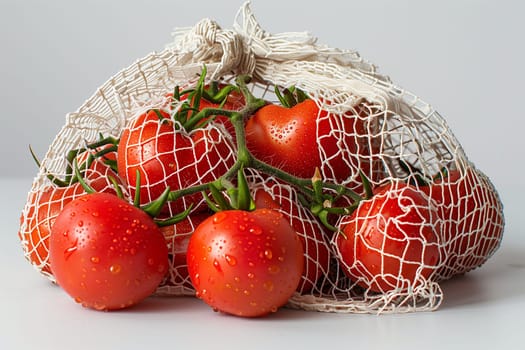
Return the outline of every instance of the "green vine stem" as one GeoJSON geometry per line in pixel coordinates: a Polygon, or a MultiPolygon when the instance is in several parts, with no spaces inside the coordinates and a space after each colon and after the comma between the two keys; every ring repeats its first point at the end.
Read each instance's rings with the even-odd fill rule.
{"type": "Polygon", "coordinates": [[[234,127],[237,145],[237,159],[235,163],[228,171],[215,181],[209,182],[170,192],[167,200],[174,201],[184,196],[209,190],[210,186],[220,191],[226,190],[231,179],[235,177],[240,169],[251,168],[258,170],[275,177],[295,187],[305,197],[312,203],[312,211],[329,229],[336,229],[329,225],[326,218],[328,214],[347,214],[352,211],[363,198],[353,190],[343,185],[322,181],[318,171],[309,178],[300,178],[272,166],[256,158],[247,148],[245,136],[245,121],[259,109],[265,105],[266,101],[253,95],[247,86],[251,79],[248,75],[241,75],[235,80],[246,101],[246,106],[239,111],[234,111],[217,108],[206,108],[195,114],[192,119],[198,121],[218,115],[228,117],[234,127]],[[349,207],[331,208],[334,197],[322,193],[323,188],[336,192],[336,197],[347,196],[354,201],[349,207]]]}

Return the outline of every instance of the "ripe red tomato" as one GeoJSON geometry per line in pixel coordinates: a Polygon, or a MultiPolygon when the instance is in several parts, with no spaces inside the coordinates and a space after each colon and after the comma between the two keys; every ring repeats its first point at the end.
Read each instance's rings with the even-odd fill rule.
{"type": "Polygon", "coordinates": [[[233,210],[216,213],[198,226],[190,239],[187,255],[190,277],[199,297],[216,310],[239,316],[250,317],[262,316],[275,311],[286,303],[296,290],[302,275],[304,264],[303,249],[299,237],[281,213],[267,209],[257,209],[252,212],[233,210]]]}
{"type": "Polygon", "coordinates": [[[410,185],[399,183],[392,183],[379,188],[371,199],[362,201],[351,215],[343,217],[338,225],[342,233],[337,233],[336,242],[339,257],[343,264],[343,268],[348,277],[364,288],[376,292],[384,293],[395,290],[402,291],[421,285],[430,279],[440,265],[442,253],[439,224],[437,217],[437,211],[428,197],[410,185]]]}
{"type": "Polygon", "coordinates": [[[77,183],[71,186],[63,187],[48,186],[39,192],[32,192],[29,196],[28,201],[27,210],[22,213],[20,220],[20,229],[18,234],[23,245],[23,249],[29,261],[40,271],[46,275],[52,274],[49,262],[49,237],[51,230],[56,218],[60,213],[65,205],[77,197],[85,193],[82,187],[77,183]]]}
{"type": "Polygon", "coordinates": [[[372,180],[376,180],[380,174],[377,170],[379,147],[378,141],[374,141],[367,128],[369,122],[366,117],[370,110],[358,105],[355,110],[342,115],[336,115],[320,109],[314,100],[308,99],[289,108],[273,104],[267,105],[259,109],[247,122],[245,127],[247,146],[254,156],[263,161],[299,177],[308,178],[313,176],[316,168],[320,169],[324,179],[346,184],[357,191],[361,191],[362,185],[359,174],[359,169],[372,180]]]}
{"type": "Polygon", "coordinates": [[[504,225],[503,209],[497,193],[487,177],[477,170],[469,167],[464,172],[457,170],[451,170],[445,177],[441,177],[429,186],[424,186],[420,188],[438,203],[443,224],[444,240],[447,257],[444,266],[438,272],[441,278],[445,279],[457,274],[464,273],[482,265],[494,253],[501,243],[504,225]]]}
{"type": "Polygon", "coordinates": [[[135,304],[153,293],[168,271],[168,252],[164,237],[155,223],[146,213],[114,195],[105,193],[94,193],[82,196],[67,204],[54,222],[50,237],[49,255],[52,270],[58,284],[77,302],[86,307],[102,310],[110,310],[124,308],[135,304]]]}
{"type": "Polygon", "coordinates": [[[269,190],[265,190],[261,185],[255,190],[254,197],[256,208],[265,208],[275,210],[283,214],[290,224],[294,229],[302,242],[304,251],[304,270],[299,284],[296,291],[304,295],[315,288],[317,282],[329,274],[330,255],[329,248],[324,238],[324,230],[322,226],[311,214],[309,210],[300,206],[295,191],[288,186],[266,181],[265,185],[269,190]]]}
{"type": "MultiPolygon", "coordinates": [[[[158,198],[168,186],[173,191],[215,180],[229,169],[235,163],[235,151],[230,139],[226,137],[218,128],[211,126],[204,129],[196,129],[188,133],[183,130],[177,130],[173,122],[165,111],[158,111],[165,119],[161,119],[154,110],[150,110],[140,116],[127,128],[123,132],[119,143],[117,160],[118,164],[118,174],[127,183],[131,196],[135,196],[136,178],[136,171],[140,173],[140,189],[141,204],[146,204],[158,198]]],[[[186,209],[193,203],[195,209],[199,203],[205,204],[200,193],[167,203],[172,215],[186,209]]]]}
{"type": "MultiPolygon", "coordinates": [[[[61,187],[50,185],[37,192],[30,193],[26,207],[20,218],[20,228],[18,234],[23,245],[23,249],[28,259],[39,271],[48,276],[52,274],[49,262],[49,236],[55,220],[67,203],[86,193],[81,185],[77,182],[69,186],[61,187]]],[[[117,193],[107,176],[113,176],[119,183],[116,173],[97,158],[92,163],[89,168],[85,170],[84,177],[85,182],[98,192],[117,193]]],[[[85,158],[86,153],[83,153],[83,158],[85,158]]]]}

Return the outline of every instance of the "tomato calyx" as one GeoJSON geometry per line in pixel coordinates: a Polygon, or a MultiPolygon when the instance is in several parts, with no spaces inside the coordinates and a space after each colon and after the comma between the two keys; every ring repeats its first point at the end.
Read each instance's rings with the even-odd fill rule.
{"type": "Polygon", "coordinates": [[[310,98],[305,92],[298,88],[294,86],[287,88],[283,89],[282,94],[278,86],[275,86],[274,91],[276,96],[281,104],[286,108],[290,108],[310,98]]]}
{"type": "Polygon", "coordinates": [[[237,186],[233,185],[231,182],[219,179],[220,183],[213,182],[209,184],[209,189],[212,196],[213,200],[204,192],[202,193],[210,209],[215,212],[218,212],[226,210],[235,210],[252,211],[256,209],[255,202],[250,193],[250,189],[242,167],[237,171],[237,186]],[[222,194],[225,190],[226,195],[222,194]]]}
{"type": "MultiPolygon", "coordinates": [[[[187,132],[200,128],[204,128],[207,124],[214,120],[217,115],[222,115],[223,107],[227,100],[231,92],[238,90],[237,86],[231,84],[227,84],[221,87],[218,81],[212,81],[207,87],[205,83],[205,79],[207,72],[206,66],[204,64],[201,73],[195,87],[183,90],[181,90],[179,86],[175,86],[171,99],[170,107],[171,111],[171,120],[176,121],[175,128],[179,129],[181,128],[187,132]],[[203,112],[205,108],[201,110],[201,103],[203,99],[219,106],[215,110],[217,114],[210,114],[210,111],[203,112]]],[[[161,120],[166,118],[156,109],[154,109],[161,120]]]]}

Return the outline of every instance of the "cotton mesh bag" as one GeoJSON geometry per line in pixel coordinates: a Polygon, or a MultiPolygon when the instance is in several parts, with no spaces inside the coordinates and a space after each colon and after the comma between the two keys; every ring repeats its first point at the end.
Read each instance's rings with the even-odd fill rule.
{"type": "MultiPolygon", "coordinates": [[[[380,248],[366,244],[363,231],[351,233],[371,251],[387,254],[385,259],[395,259],[400,276],[386,271],[374,272],[357,263],[345,264],[335,233],[326,229],[308,209],[290,205],[299,201],[295,188],[280,179],[253,169],[246,169],[246,176],[253,196],[260,188],[270,194],[304,242],[306,270],[298,290],[289,301],[288,307],[306,310],[349,313],[387,313],[435,310],[444,298],[439,282],[479,267],[495,252],[501,242],[504,223],[502,204],[491,182],[468,158],[443,117],[427,103],[394,83],[357,52],[319,45],[314,37],[304,33],[271,34],[260,28],[247,2],[239,10],[232,29],[224,29],[212,20],[204,19],[193,27],[175,30],[172,40],[163,51],[152,53],[138,60],[109,79],[74,112],[67,115],[65,123],[42,160],[22,213],[19,235],[25,255],[35,268],[50,279],[54,280],[49,264],[47,242],[53,221],[65,204],[82,194],[80,186],[57,187],[55,180],[70,177],[73,157],[64,156],[73,150],[81,150],[105,138],[120,139],[124,129],[131,127],[149,109],[166,110],[170,100],[167,94],[177,87],[194,87],[204,66],[207,70],[206,85],[212,81],[233,82],[237,76],[246,74],[252,78],[248,86],[253,94],[268,101],[277,103],[275,88],[297,87],[319,107],[317,140],[321,164],[318,175],[325,181],[341,184],[359,193],[365,193],[363,178],[369,183],[366,187],[377,188],[390,183],[410,183],[414,191],[421,192],[425,202],[403,199],[407,191],[396,187],[384,197],[396,192],[399,206],[404,210],[419,213],[419,224],[432,235],[433,239],[411,237],[405,232],[412,223],[399,217],[384,224],[397,226],[398,235],[394,237],[385,229],[379,228],[380,248]],[[410,258],[407,252],[414,245],[425,251],[436,250],[438,259],[410,258]],[[395,241],[406,249],[402,256],[389,256],[385,248],[388,241],[395,241]],[[401,277],[404,266],[419,264],[411,284],[401,277]],[[390,289],[376,288],[382,280],[390,281],[390,289]],[[328,147],[329,142],[336,142],[339,148],[328,147]],[[346,170],[343,177],[339,170],[342,166],[346,170]],[[432,208],[426,215],[421,214],[426,208],[432,208]],[[423,272],[430,269],[434,272],[429,275],[423,272]]],[[[179,147],[187,147],[188,170],[194,174],[187,186],[210,180],[208,169],[224,172],[235,162],[236,144],[222,125],[211,123],[204,127],[209,136],[201,146],[186,141],[172,140],[179,147]],[[203,157],[199,157],[196,146],[208,150],[203,157]]],[[[201,219],[195,209],[181,225],[162,228],[170,253],[170,270],[157,290],[157,294],[174,296],[195,294],[183,259],[189,238],[201,219]]],[[[108,150],[102,166],[86,165],[85,182],[95,183],[103,191],[109,183],[100,183],[96,174],[108,175],[113,158],[108,150]]],[[[367,220],[379,214],[362,209],[336,219],[332,223],[338,230],[356,220],[367,220]]],[[[181,206],[168,206],[166,216],[185,210],[205,205],[203,197],[191,197],[181,206]]],[[[147,201],[156,198],[164,178],[140,189],[142,198],[147,201]]],[[[165,170],[165,178],[185,179],[184,172],[165,170]]],[[[135,189],[124,182],[117,184],[130,199],[135,189]]],[[[361,201],[363,208],[380,199],[379,195],[361,201]]],[[[90,152],[106,152],[96,147],[88,147],[90,152]]],[[[151,132],[155,135],[162,135],[160,128],[151,132]]],[[[151,164],[135,164],[139,169],[151,164]]]]}

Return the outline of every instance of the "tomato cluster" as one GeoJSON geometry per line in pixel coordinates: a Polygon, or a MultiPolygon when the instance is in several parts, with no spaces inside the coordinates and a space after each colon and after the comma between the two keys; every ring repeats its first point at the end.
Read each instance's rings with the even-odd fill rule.
{"type": "Polygon", "coordinates": [[[70,152],[65,179],[49,174],[50,184],[31,195],[21,219],[20,237],[29,260],[42,272],[51,276],[77,302],[94,309],[111,310],[134,305],[161,288],[176,290],[178,294],[195,294],[216,310],[239,316],[254,317],[274,312],[295,295],[325,296],[333,292],[326,290],[334,269],[341,271],[352,281],[352,288],[368,294],[405,292],[481,265],[496,249],[501,239],[503,220],[495,192],[474,167],[455,168],[417,183],[389,176],[382,158],[378,121],[372,117],[379,107],[363,101],[344,113],[329,112],[329,103],[315,100],[299,89],[275,90],[280,102],[272,102],[254,96],[247,86],[247,77],[239,77],[236,85],[213,83],[206,84],[204,71],[199,81],[182,92],[179,87],[164,95],[165,102],[132,117],[117,138],[107,137],[70,152]]]}

